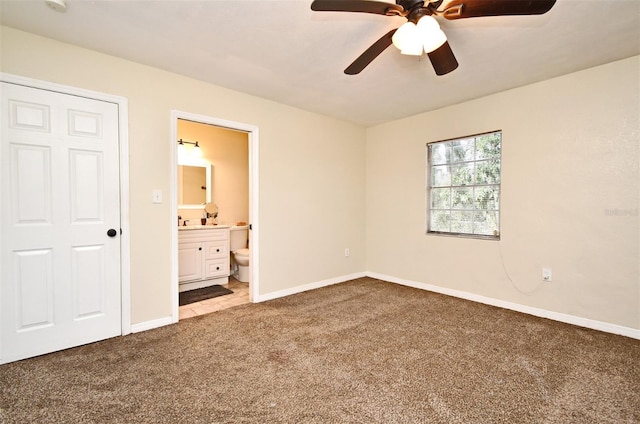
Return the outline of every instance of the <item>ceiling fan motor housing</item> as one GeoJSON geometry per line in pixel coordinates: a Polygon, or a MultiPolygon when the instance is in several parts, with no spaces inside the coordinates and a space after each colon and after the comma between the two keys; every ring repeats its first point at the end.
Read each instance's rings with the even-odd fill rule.
{"type": "Polygon", "coordinates": [[[415,7],[422,7],[424,4],[424,0],[397,0],[396,3],[397,4],[401,6],[407,11],[411,10],[415,7]]]}

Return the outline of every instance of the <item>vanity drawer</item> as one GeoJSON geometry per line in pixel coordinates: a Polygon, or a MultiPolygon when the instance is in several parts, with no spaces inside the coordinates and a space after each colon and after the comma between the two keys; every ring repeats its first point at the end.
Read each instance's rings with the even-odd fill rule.
{"type": "Polygon", "coordinates": [[[205,255],[206,260],[217,258],[229,258],[229,242],[226,240],[221,240],[219,241],[207,241],[204,243],[205,255]]]}
{"type": "Polygon", "coordinates": [[[213,259],[205,261],[205,278],[209,278],[227,276],[229,275],[229,262],[228,258],[221,258],[219,259],[213,259]]]}

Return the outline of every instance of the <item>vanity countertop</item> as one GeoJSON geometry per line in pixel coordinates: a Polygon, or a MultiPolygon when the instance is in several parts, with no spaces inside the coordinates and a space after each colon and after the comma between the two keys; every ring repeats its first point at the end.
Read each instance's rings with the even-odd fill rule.
{"type": "Polygon", "coordinates": [[[227,225],[188,225],[186,226],[179,226],[178,229],[181,230],[188,230],[207,229],[226,229],[231,228],[227,225]]]}

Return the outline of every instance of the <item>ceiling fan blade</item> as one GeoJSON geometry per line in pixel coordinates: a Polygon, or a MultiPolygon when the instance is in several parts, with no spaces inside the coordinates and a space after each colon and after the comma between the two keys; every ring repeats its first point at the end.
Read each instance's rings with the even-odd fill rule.
{"type": "Polygon", "coordinates": [[[443,45],[434,51],[427,54],[437,75],[444,75],[454,70],[458,67],[458,63],[449,44],[447,40],[443,45]]]}
{"type": "Polygon", "coordinates": [[[446,19],[451,20],[466,18],[489,16],[518,15],[532,15],[543,14],[549,11],[557,0],[454,0],[447,4],[446,8],[442,14],[446,19]]]}
{"type": "Polygon", "coordinates": [[[358,12],[397,16],[404,12],[404,8],[396,4],[379,1],[365,0],[314,0],[311,5],[311,9],[315,11],[326,11],[349,12],[358,12]]]}
{"type": "Polygon", "coordinates": [[[388,47],[392,44],[392,37],[396,30],[395,28],[384,35],[373,44],[366,50],[344,70],[344,73],[348,75],[354,75],[359,73],[370,63],[388,47]]]}

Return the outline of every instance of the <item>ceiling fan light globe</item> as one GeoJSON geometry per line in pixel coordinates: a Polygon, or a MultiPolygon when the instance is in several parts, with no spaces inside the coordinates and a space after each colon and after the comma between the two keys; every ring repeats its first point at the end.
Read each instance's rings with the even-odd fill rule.
{"type": "Polygon", "coordinates": [[[423,52],[423,50],[421,46],[420,49],[410,49],[400,50],[401,54],[406,55],[417,56],[421,56],[423,52]]]}
{"type": "Polygon", "coordinates": [[[411,45],[413,41],[419,37],[416,25],[411,22],[407,22],[400,26],[392,36],[392,42],[397,49],[402,50],[406,49],[406,46],[411,45]]]}
{"type": "Polygon", "coordinates": [[[436,31],[434,31],[429,34],[428,37],[423,40],[424,42],[423,46],[426,53],[430,53],[434,51],[443,45],[447,40],[445,33],[439,29],[436,31]]]}
{"type": "Polygon", "coordinates": [[[411,42],[406,43],[401,50],[401,54],[418,56],[422,55],[423,51],[423,43],[419,38],[411,39],[411,42]]]}
{"type": "Polygon", "coordinates": [[[419,19],[416,26],[420,31],[424,31],[430,33],[440,29],[440,25],[434,17],[426,15],[419,19]]]}

